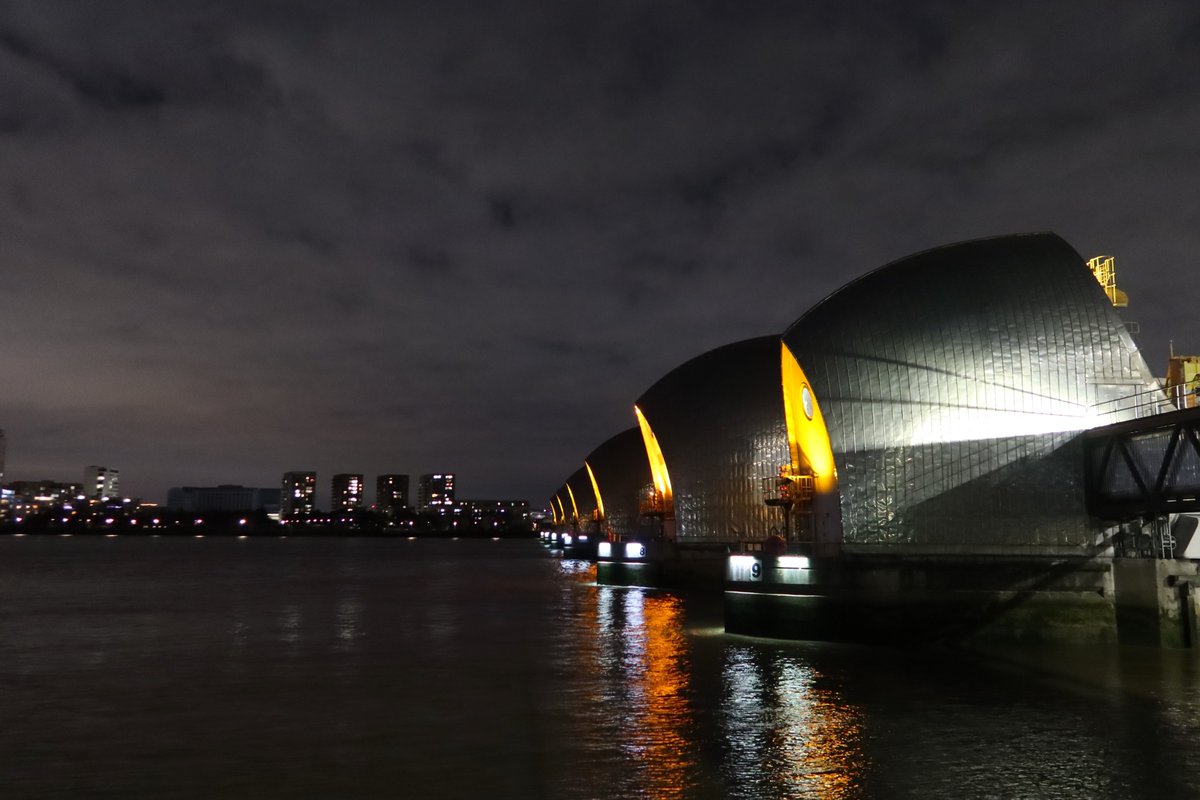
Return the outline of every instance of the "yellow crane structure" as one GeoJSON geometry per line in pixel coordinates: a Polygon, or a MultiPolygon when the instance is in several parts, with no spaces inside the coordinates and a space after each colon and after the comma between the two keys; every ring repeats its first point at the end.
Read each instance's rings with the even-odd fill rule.
{"type": "Polygon", "coordinates": [[[1124,292],[1117,288],[1115,274],[1115,257],[1104,255],[1089,259],[1088,265],[1105,292],[1112,305],[1117,308],[1124,308],[1128,306],[1128,297],[1124,292]]]}

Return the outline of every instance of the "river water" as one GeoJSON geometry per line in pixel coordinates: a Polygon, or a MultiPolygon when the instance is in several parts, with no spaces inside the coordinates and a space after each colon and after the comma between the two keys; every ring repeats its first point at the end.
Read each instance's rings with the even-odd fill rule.
{"type": "Polygon", "coordinates": [[[1067,648],[974,655],[955,651],[783,642],[727,635],[722,631],[719,598],[594,585],[594,569],[585,563],[551,558],[532,541],[287,538],[232,539],[0,537],[0,797],[223,798],[1175,798],[1200,796],[1200,662],[1190,652],[1067,648]]]}

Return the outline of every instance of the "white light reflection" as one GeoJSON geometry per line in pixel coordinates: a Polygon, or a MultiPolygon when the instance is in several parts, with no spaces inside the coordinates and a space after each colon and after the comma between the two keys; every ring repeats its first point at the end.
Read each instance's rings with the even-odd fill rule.
{"type": "Polygon", "coordinates": [[[1087,407],[1073,402],[1022,394],[1010,389],[1006,392],[1016,396],[1004,398],[1006,402],[1016,404],[1014,408],[982,408],[936,407],[925,409],[919,423],[911,433],[910,442],[913,446],[979,440],[981,432],[986,432],[987,438],[1004,438],[1076,431],[1085,429],[1097,423],[1087,407]],[[1038,408],[1025,410],[1020,407],[1020,403],[1033,404],[1038,408]]]}
{"type": "Polygon", "coordinates": [[[302,622],[301,612],[299,606],[294,604],[287,604],[283,609],[280,616],[281,632],[281,639],[290,644],[296,644],[300,638],[300,630],[302,622]]]}
{"type": "Polygon", "coordinates": [[[362,638],[364,634],[362,627],[363,605],[360,601],[354,598],[341,598],[338,603],[336,613],[336,632],[338,640],[338,649],[345,650],[352,649],[355,645],[355,640],[362,638]]]}
{"type": "Polygon", "coordinates": [[[612,607],[614,600],[615,591],[612,587],[598,586],[596,599],[597,607],[597,626],[600,632],[606,634],[612,632],[614,628],[614,617],[612,607]]]}
{"type": "Polygon", "coordinates": [[[727,738],[731,755],[725,767],[730,777],[756,775],[767,784],[769,796],[826,798],[836,800],[860,795],[860,777],[865,763],[862,751],[861,711],[843,701],[814,667],[798,657],[779,655],[768,661],[767,654],[748,648],[732,648],[727,655],[724,672],[727,738]]]}

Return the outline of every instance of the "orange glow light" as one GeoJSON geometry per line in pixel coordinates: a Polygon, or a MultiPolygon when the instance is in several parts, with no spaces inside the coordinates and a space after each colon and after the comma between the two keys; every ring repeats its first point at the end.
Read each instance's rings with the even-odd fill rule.
{"type": "Polygon", "coordinates": [[[672,501],[672,490],[669,475],[663,454],[656,437],[641,410],[635,404],[634,409],[644,441],[653,482],[656,490],[662,498],[664,507],[669,507],[672,501]]]}
{"type": "Polygon", "coordinates": [[[793,474],[812,472],[816,493],[829,494],[837,491],[837,476],[830,440],[818,402],[802,369],[786,344],[781,344],[781,372],[786,422],[793,474]]]}
{"type": "Polygon", "coordinates": [[[578,520],[579,516],[578,508],[574,496],[573,491],[568,483],[566,486],[570,500],[572,504],[573,512],[572,521],[578,520]]]}
{"type": "Polygon", "coordinates": [[[593,471],[589,464],[585,460],[585,464],[593,489],[600,518],[602,521],[605,517],[604,507],[599,487],[593,471]]]}

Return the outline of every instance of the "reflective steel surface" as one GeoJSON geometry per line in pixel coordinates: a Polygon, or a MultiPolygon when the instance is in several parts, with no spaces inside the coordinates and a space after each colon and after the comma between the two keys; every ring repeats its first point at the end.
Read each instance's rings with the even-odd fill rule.
{"type": "Polygon", "coordinates": [[[1184,651],[1051,649],[974,658],[957,652],[771,641],[723,634],[718,601],[648,590],[596,586],[590,564],[550,559],[535,542],[291,539],[0,538],[0,794],[6,798],[614,798],[1111,798],[1192,796],[1200,764],[1200,661],[1184,651]]]}
{"type": "Polygon", "coordinates": [[[730,344],[699,356],[669,372],[636,401],[654,430],[666,460],[673,488],[677,536],[682,541],[733,541],[764,538],[773,526],[782,527],[782,512],[764,505],[763,481],[776,477],[781,466],[790,464],[790,458],[780,376],[780,342],[775,335],[730,344]]]}
{"type": "Polygon", "coordinates": [[[1066,243],[1054,234],[1033,234],[975,241],[936,249],[898,261],[856,280],[814,307],[788,329],[783,337],[812,382],[823,408],[838,463],[845,536],[847,542],[929,545],[960,543],[977,545],[1086,547],[1091,543],[1083,508],[1081,453],[1073,438],[1078,431],[1137,415],[1144,408],[1121,399],[1143,394],[1154,386],[1153,376],[1084,260],[1066,243]],[[1048,515],[1010,516],[1022,508],[1048,509],[1048,515]]]}
{"type": "Polygon", "coordinates": [[[650,483],[650,471],[640,432],[636,426],[622,432],[605,441],[587,456],[586,463],[591,466],[604,504],[607,528],[615,534],[621,536],[637,533],[640,525],[639,494],[642,488],[650,483]]]}

